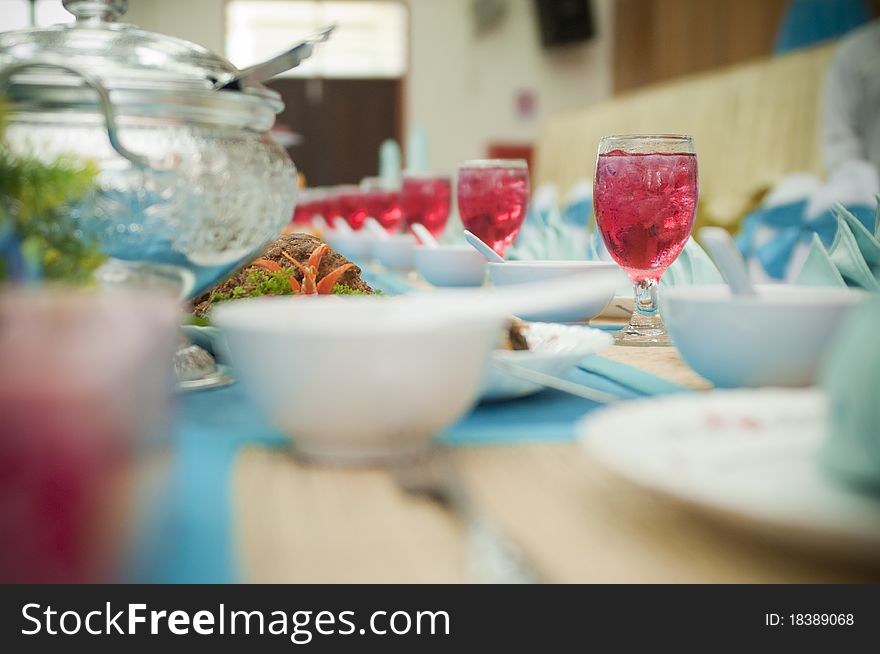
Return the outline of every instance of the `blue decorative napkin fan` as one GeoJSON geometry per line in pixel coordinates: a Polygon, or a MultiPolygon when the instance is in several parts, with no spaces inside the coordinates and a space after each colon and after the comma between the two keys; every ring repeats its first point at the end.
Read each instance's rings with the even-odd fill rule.
{"type": "Polygon", "coordinates": [[[799,284],[822,286],[848,286],[873,291],[880,291],[880,196],[878,196],[878,206],[874,221],[873,234],[854,214],[839,203],[834,206],[835,228],[833,237],[827,248],[817,233],[813,235],[809,253],[797,280],[799,284]]]}
{"type": "Polygon", "coordinates": [[[858,308],[843,329],[827,362],[823,376],[823,384],[827,391],[829,404],[828,437],[821,451],[821,463],[835,478],[880,493],[880,404],[877,400],[880,387],[880,342],[877,338],[877,326],[880,321],[880,298],[875,298],[858,308]]]}

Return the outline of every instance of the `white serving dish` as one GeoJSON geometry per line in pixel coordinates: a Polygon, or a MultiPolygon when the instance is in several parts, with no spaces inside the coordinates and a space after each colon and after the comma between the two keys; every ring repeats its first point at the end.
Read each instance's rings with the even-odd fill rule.
{"type": "Polygon", "coordinates": [[[763,386],[804,386],[814,383],[826,352],[850,310],[868,296],[863,292],[845,289],[787,285],[759,285],[757,297],[733,297],[725,285],[669,287],[660,292],[660,311],[672,339],[686,363],[718,387],[763,386]]]}
{"type": "Polygon", "coordinates": [[[389,239],[373,239],[372,244],[372,251],[373,257],[387,269],[395,271],[408,271],[413,269],[415,265],[415,251],[417,246],[415,237],[410,234],[389,235],[389,239]]]}
{"type": "MultiPolygon", "coordinates": [[[[492,353],[490,361],[504,361],[555,377],[565,377],[584,357],[598,352],[613,344],[613,337],[599,330],[583,326],[571,326],[549,323],[530,323],[524,327],[523,332],[530,349],[521,351],[513,351],[497,349],[492,353]]],[[[492,401],[512,399],[526,396],[544,390],[542,386],[515,377],[490,364],[481,394],[481,401],[492,401]]]]}
{"type": "Polygon", "coordinates": [[[489,275],[493,286],[505,286],[559,279],[576,275],[583,276],[592,276],[595,272],[596,284],[602,284],[602,292],[598,297],[594,294],[585,295],[583,302],[564,311],[543,312],[539,314],[519,316],[525,320],[549,322],[569,322],[587,320],[600,314],[614,296],[619,280],[616,275],[610,276],[606,273],[620,271],[616,263],[600,261],[511,261],[503,263],[488,263],[489,275]]]}
{"type": "Polygon", "coordinates": [[[292,438],[295,450],[305,457],[342,462],[370,462],[426,448],[431,438],[464,414],[476,400],[486,365],[505,316],[498,310],[463,312],[441,297],[426,303],[413,297],[384,298],[356,297],[272,297],[218,304],[211,317],[223,331],[234,367],[250,395],[277,427],[292,438]]]}
{"type": "Polygon", "coordinates": [[[415,267],[419,274],[432,285],[440,287],[478,287],[483,285],[486,275],[486,259],[469,245],[442,245],[435,248],[420,246],[415,249],[415,267]]]}
{"type": "Polygon", "coordinates": [[[812,389],[744,389],[651,398],[605,407],[590,414],[579,427],[582,443],[591,456],[606,467],[643,488],[679,500],[710,518],[728,524],[739,532],[749,531],[758,537],[799,549],[817,549],[842,556],[880,561],[880,498],[859,492],[828,477],[818,463],[820,447],[827,437],[827,401],[824,392],[812,389]]]}
{"type": "Polygon", "coordinates": [[[245,389],[273,424],[290,437],[297,452],[308,458],[357,463],[384,461],[426,448],[433,436],[462,416],[477,401],[492,351],[508,315],[525,310],[550,310],[581,300],[584,284],[580,277],[551,284],[531,284],[509,289],[467,289],[441,290],[390,297],[338,296],[284,296],[231,301],[215,306],[211,318],[223,334],[226,352],[245,389]]]}

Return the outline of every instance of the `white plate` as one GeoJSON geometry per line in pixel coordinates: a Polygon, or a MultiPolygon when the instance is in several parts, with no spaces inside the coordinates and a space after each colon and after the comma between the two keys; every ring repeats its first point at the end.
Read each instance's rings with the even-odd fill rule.
{"type": "MultiPolygon", "coordinates": [[[[570,326],[554,323],[537,323],[526,324],[523,333],[531,349],[520,351],[496,350],[491,359],[507,361],[540,372],[562,378],[583,358],[607,348],[614,342],[611,336],[599,330],[583,326],[570,326]]],[[[488,376],[484,381],[481,401],[512,399],[529,395],[542,390],[542,386],[514,377],[490,365],[488,376]]]]}
{"type": "Polygon", "coordinates": [[[851,489],[828,477],[819,466],[818,451],[826,436],[826,397],[818,389],[746,389],[655,398],[622,403],[596,411],[582,422],[579,433],[588,452],[603,465],[642,487],[676,498],[714,517],[754,531],[781,543],[880,561],[880,499],[851,489]]]}

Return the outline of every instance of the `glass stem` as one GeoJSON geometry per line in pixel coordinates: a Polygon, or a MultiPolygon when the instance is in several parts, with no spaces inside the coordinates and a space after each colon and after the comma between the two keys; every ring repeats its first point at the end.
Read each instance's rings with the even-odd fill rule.
{"type": "Polygon", "coordinates": [[[635,310],[636,314],[646,317],[655,317],[658,313],[658,280],[652,278],[639,281],[634,284],[635,304],[635,310]]]}
{"type": "Polygon", "coordinates": [[[622,345],[665,345],[670,343],[660,315],[658,301],[659,280],[655,278],[640,281],[634,284],[635,305],[633,314],[628,325],[615,335],[615,342],[622,345]]]}

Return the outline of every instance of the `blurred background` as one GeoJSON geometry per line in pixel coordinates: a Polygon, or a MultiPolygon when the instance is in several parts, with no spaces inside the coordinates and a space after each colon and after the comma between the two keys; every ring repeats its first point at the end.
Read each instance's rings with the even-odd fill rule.
{"type": "MultiPolygon", "coordinates": [[[[329,23],[339,23],[339,31],[314,59],[270,84],[283,94],[287,107],[279,122],[279,134],[311,186],[353,183],[378,173],[377,149],[383,140],[391,137],[404,145],[412,128],[422,128],[429,139],[427,162],[431,170],[448,174],[463,159],[497,155],[524,156],[534,164],[536,146],[548,116],[589,106],[650,87],[797,50],[846,33],[876,15],[878,3],[863,0],[192,0],[132,0],[125,21],[199,43],[243,67],[280,50],[298,37],[329,23]]],[[[18,29],[30,23],[41,25],[72,19],[57,0],[0,0],[0,30],[18,29]]],[[[595,142],[571,144],[594,155],[595,142]]],[[[541,168],[538,182],[551,175],[541,168]]]]}

